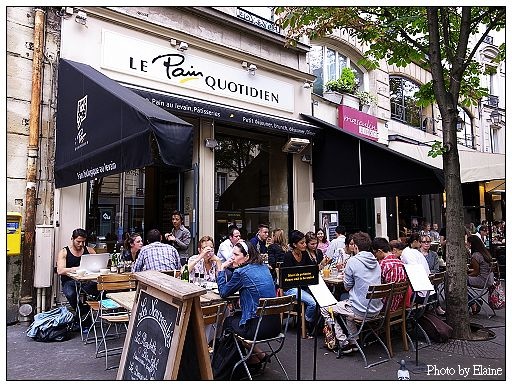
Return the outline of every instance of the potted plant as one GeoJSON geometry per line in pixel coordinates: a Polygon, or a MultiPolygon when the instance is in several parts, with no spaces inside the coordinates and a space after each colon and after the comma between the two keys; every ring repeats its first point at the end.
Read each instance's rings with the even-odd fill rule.
{"type": "Polygon", "coordinates": [[[354,71],[348,67],[343,68],[339,78],[335,80],[328,81],[325,85],[326,90],[323,97],[332,102],[349,106],[356,108],[359,108],[359,102],[357,98],[354,94],[356,92],[358,85],[354,71]]]}
{"type": "Polygon", "coordinates": [[[369,92],[365,91],[356,91],[355,95],[359,98],[359,109],[362,111],[366,112],[368,111],[370,107],[378,105],[377,104],[377,96],[369,92]]]}

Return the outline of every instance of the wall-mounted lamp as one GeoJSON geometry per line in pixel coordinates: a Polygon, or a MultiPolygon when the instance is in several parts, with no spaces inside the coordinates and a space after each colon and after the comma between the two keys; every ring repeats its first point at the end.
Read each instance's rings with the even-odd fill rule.
{"type": "Polygon", "coordinates": [[[500,125],[501,123],[501,116],[502,118],[500,111],[497,109],[496,109],[491,112],[490,117],[491,123],[495,125],[500,125]]]}
{"type": "Polygon", "coordinates": [[[313,84],[313,83],[307,80],[306,80],[303,85],[304,90],[305,89],[309,89],[312,88],[313,84]]]}
{"type": "Polygon", "coordinates": [[[85,26],[87,21],[87,14],[83,11],[78,11],[75,17],[75,21],[80,24],[85,26]]]}
{"type": "Polygon", "coordinates": [[[211,149],[212,152],[217,149],[220,149],[220,146],[217,140],[213,138],[209,138],[205,139],[205,147],[211,149]]]}
{"type": "Polygon", "coordinates": [[[175,40],[177,39],[170,39],[170,44],[176,48],[179,51],[183,52],[187,50],[188,49],[188,45],[186,42],[180,41],[182,42],[175,40]]]}
{"type": "Polygon", "coordinates": [[[248,62],[244,61],[241,63],[242,67],[242,68],[246,69],[250,74],[254,76],[257,69],[257,66],[254,64],[249,64],[248,62]]]}
{"type": "Polygon", "coordinates": [[[284,146],[283,145],[282,151],[288,153],[301,153],[310,143],[311,142],[307,139],[297,138],[290,138],[284,146]]]}

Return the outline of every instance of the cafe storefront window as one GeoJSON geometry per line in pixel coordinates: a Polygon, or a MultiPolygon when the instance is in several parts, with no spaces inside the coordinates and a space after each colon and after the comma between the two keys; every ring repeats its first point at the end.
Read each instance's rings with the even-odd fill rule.
{"type": "Polygon", "coordinates": [[[288,235],[288,180],[287,155],[281,150],[287,139],[258,133],[252,133],[232,128],[217,128],[215,137],[219,144],[219,148],[215,152],[215,197],[215,240],[217,245],[227,237],[228,227],[234,224],[240,229],[242,238],[248,239],[255,235],[259,224],[267,224],[272,229],[277,227],[283,229],[288,235]]]}
{"type": "Polygon", "coordinates": [[[137,232],[144,236],[145,169],[141,168],[88,181],[87,216],[87,222],[86,226],[89,236],[89,242],[95,245],[98,250],[112,252],[118,242],[122,241],[126,232],[132,233],[137,232]]]}

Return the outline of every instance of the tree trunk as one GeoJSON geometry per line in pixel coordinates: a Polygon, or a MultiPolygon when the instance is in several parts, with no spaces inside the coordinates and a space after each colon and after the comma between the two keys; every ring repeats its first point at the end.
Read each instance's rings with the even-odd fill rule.
{"type": "Polygon", "coordinates": [[[460,172],[460,165],[457,146],[456,131],[457,110],[449,115],[447,122],[443,119],[444,145],[449,144],[450,149],[443,154],[443,166],[445,179],[446,201],[446,267],[447,277],[445,281],[445,293],[447,308],[447,323],[453,327],[453,337],[461,339],[471,339],[467,301],[467,266],[465,246],[463,218],[463,205],[460,172]]]}

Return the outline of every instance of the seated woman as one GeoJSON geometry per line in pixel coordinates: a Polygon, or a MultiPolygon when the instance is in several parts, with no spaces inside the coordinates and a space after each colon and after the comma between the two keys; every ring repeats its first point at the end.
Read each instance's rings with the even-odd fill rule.
{"type": "MultiPolygon", "coordinates": [[[[492,266],[492,258],[489,252],[485,247],[481,239],[476,235],[470,235],[467,237],[467,241],[471,254],[471,262],[468,271],[468,277],[467,282],[469,286],[482,289],[486,284],[490,285],[493,281],[493,279],[487,283],[488,276],[493,275],[491,270],[492,266]]],[[[471,302],[471,314],[477,314],[480,310],[480,306],[475,302],[471,302]]],[[[470,299],[471,295],[467,295],[470,299]]]]}
{"type": "Polygon", "coordinates": [[[325,233],[324,229],[320,228],[316,230],[316,235],[318,239],[318,249],[320,249],[325,256],[325,254],[329,246],[329,242],[327,239],[326,233],[325,233]]]}
{"type": "Polygon", "coordinates": [[[317,237],[315,233],[310,231],[305,234],[306,243],[306,247],[307,245],[306,251],[313,262],[319,265],[320,270],[327,264],[328,258],[324,256],[323,252],[318,248],[318,241],[317,237]]]}
{"type": "Polygon", "coordinates": [[[124,242],[124,249],[123,254],[121,260],[135,262],[139,254],[139,252],[143,245],[143,241],[141,236],[137,233],[133,233],[128,235],[124,242]]]}
{"type": "MultiPolygon", "coordinates": [[[[310,265],[315,265],[306,250],[307,247],[305,235],[299,230],[293,230],[290,235],[290,243],[291,250],[285,253],[284,261],[281,267],[303,266],[310,265]]],[[[316,301],[310,293],[308,287],[306,286],[301,287],[301,302],[304,302],[306,308],[305,313],[305,317],[307,328],[307,334],[308,338],[313,338],[313,334],[316,318],[316,301]]],[[[297,296],[298,292],[298,288],[294,288],[284,291],[284,295],[293,295],[297,296]]]]}
{"type": "Polygon", "coordinates": [[[420,240],[420,246],[419,250],[425,258],[428,264],[431,273],[440,273],[439,265],[440,267],[438,254],[430,249],[431,245],[431,237],[428,235],[421,235],[420,240]]]}
{"type": "Polygon", "coordinates": [[[217,276],[221,261],[214,253],[214,239],[210,236],[204,236],[199,240],[198,247],[198,254],[191,256],[188,260],[188,268],[191,278],[194,278],[196,273],[204,276],[204,280],[210,282],[216,282],[217,276]]]}
{"type": "Polygon", "coordinates": [[[283,261],[285,253],[288,249],[285,239],[284,231],[280,228],[277,228],[272,231],[272,238],[271,236],[272,243],[268,247],[268,264],[270,268],[272,276],[275,282],[277,288],[277,274],[276,269],[283,261]]]}
{"type": "MultiPolygon", "coordinates": [[[[232,295],[238,291],[240,296],[240,302],[241,312],[237,312],[224,320],[223,329],[234,332],[246,338],[254,338],[259,318],[256,313],[260,298],[274,298],[276,294],[273,280],[268,267],[264,264],[262,258],[256,251],[253,245],[240,240],[233,248],[233,255],[220,266],[217,279],[219,294],[224,298],[232,295]],[[228,280],[227,267],[236,267],[228,280]]],[[[259,329],[258,340],[277,336],[281,330],[280,315],[270,315],[263,318],[259,329]]],[[[252,356],[248,359],[248,364],[262,364],[267,361],[267,355],[255,346],[252,356]]]]}
{"type": "Polygon", "coordinates": [[[348,260],[355,255],[355,244],[352,235],[350,235],[346,238],[345,243],[345,247],[343,252],[343,256],[338,259],[336,266],[339,271],[343,272],[348,260]]]}

